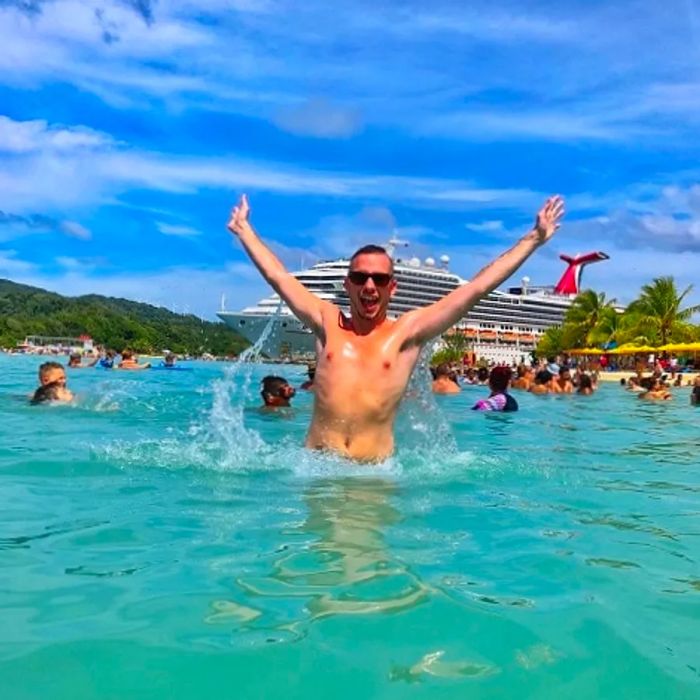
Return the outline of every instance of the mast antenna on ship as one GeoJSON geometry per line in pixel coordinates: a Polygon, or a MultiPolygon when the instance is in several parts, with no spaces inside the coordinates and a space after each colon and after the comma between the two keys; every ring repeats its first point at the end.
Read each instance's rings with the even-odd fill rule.
{"type": "Polygon", "coordinates": [[[221,294],[221,298],[220,305],[221,303],[220,310],[221,311],[225,311],[225,305],[226,297],[225,293],[223,293],[221,294]]]}
{"type": "Polygon", "coordinates": [[[391,237],[388,241],[384,246],[389,256],[393,258],[396,247],[407,247],[410,245],[409,242],[398,238],[397,235],[396,229],[393,229],[391,237]]]}

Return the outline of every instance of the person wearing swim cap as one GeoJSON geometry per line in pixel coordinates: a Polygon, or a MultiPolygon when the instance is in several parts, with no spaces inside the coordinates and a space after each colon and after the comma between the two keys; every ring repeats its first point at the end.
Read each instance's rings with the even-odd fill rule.
{"type": "Polygon", "coordinates": [[[517,402],[508,392],[508,387],[512,377],[512,371],[509,367],[501,366],[497,366],[492,369],[489,376],[489,387],[492,393],[485,399],[480,399],[471,409],[481,411],[495,411],[512,412],[517,411],[519,407],[517,402]]]}
{"type": "Polygon", "coordinates": [[[443,334],[465,316],[476,303],[513,274],[533,253],[550,240],[559,227],[564,211],[564,200],[558,196],[550,197],[537,214],[533,227],[512,247],[471,279],[433,304],[409,311],[397,319],[387,318],[388,306],[397,288],[393,260],[384,248],[374,245],[363,246],[351,256],[343,285],[349,300],[349,317],[334,304],[315,295],[287,270],[251,226],[249,201],[244,194],[231,214],[228,226],[264,278],[300,321],[315,335],[317,360],[312,418],[305,445],[312,449],[327,450],[351,459],[366,462],[377,462],[388,458],[394,451],[393,427],[398,408],[422,349],[430,340],[443,334]]]}

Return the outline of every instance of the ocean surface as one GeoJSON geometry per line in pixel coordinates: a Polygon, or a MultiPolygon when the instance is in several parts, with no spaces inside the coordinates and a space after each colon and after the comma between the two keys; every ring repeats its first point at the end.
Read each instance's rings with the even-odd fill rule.
{"type": "Polygon", "coordinates": [[[273,415],[259,412],[259,379],[267,373],[281,373],[297,386],[304,380],[304,367],[193,363],[194,371],[123,373],[92,369],[68,370],[68,382],[79,398],[74,406],[29,406],[40,358],[0,356],[0,699],[5,700],[307,698],[471,698],[700,698],[700,410],[689,407],[689,389],[674,390],[673,402],[648,405],[615,385],[604,385],[594,397],[516,395],[522,409],[515,415],[486,415],[468,410],[485,388],[467,387],[459,396],[431,397],[424,373],[416,377],[397,422],[397,456],[379,467],[359,466],[302,449],[312,396],[299,391],[291,411],[273,415]]]}

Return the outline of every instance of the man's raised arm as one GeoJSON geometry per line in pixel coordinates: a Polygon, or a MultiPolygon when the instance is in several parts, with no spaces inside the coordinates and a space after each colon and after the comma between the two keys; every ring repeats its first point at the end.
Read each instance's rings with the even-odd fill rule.
{"type": "Polygon", "coordinates": [[[455,324],[483,297],[512,275],[533,252],[551,238],[560,225],[560,221],[564,213],[564,202],[560,196],[553,196],[548,199],[536,217],[535,226],[509,250],[482,270],[467,284],[463,285],[432,305],[410,312],[405,317],[407,336],[406,344],[421,344],[444,333],[455,324]]]}
{"type": "Polygon", "coordinates": [[[232,211],[228,229],[238,237],[248,255],[264,278],[287,304],[295,315],[318,336],[322,335],[323,324],[322,311],[329,303],[320,299],[313,294],[292,275],[285,268],[279,259],[261,240],[250,224],[249,219],[250,209],[246,195],[242,195],[239,203],[232,211]]]}

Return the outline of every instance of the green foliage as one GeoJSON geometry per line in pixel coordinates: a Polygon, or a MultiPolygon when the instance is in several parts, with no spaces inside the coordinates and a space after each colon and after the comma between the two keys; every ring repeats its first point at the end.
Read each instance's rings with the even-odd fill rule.
{"type": "Polygon", "coordinates": [[[561,327],[547,330],[536,349],[538,355],[553,355],[568,349],[603,345],[610,342],[661,345],[671,342],[686,342],[700,339],[700,326],[690,323],[690,319],[700,311],[700,306],[683,307],[683,301],[691,290],[692,286],[679,293],[672,277],[655,278],[652,283],[643,286],[639,297],[622,314],[614,308],[614,300],[606,300],[605,294],[587,290],[580,293],[572,304],[561,327]]]}
{"type": "Polygon", "coordinates": [[[565,330],[563,326],[561,327],[551,327],[547,329],[537,344],[535,351],[536,357],[544,357],[555,356],[572,346],[565,345],[565,330]]]}
{"type": "Polygon", "coordinates": [[[700,311],[700,306],[681,308],[684,300],[693,288],[691,284],[680,294],[672,277],[654,278],[652,283],[643,286],[639,298],[630,305],[628,312],[634,320],[633,326],[638,336],[645,338],[646,342],[662,344],[670,342],[681,342],[692,339],[696,331],[689,322],[690,318],[700,311]]]}
{"type": "Polygon", "coordinates": [[[204,321],[193,315],[174,314],[166,309],[122,299],[92,295],[70,298],[40,289],[0,279],[0,346],[12,347],[29,335],[78,336],[88,333],[97,343],[119,351],[127,347],[141,353],[160,352],[165,348],[180,354],[200,354],[206,352],[216,355],[236,354],[249,345],[247,341],[223,324],[204,321]]]}
{"type": "Polygon", "coordinates": [[[431,365],[438,365],[444,363],[461,362],[464,354],[468,352],[471,346],[465,334],[459,333],[448,333],[442,337],[443,346],[434,353],[431,359],[431,365]]]}

